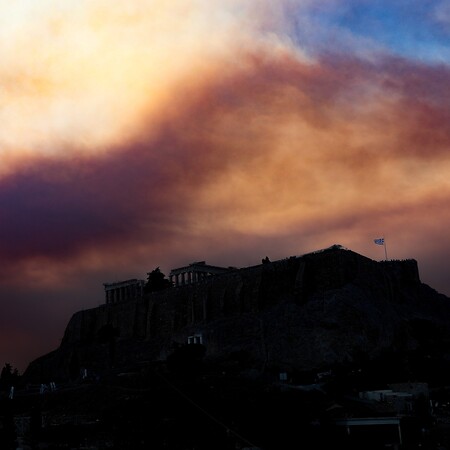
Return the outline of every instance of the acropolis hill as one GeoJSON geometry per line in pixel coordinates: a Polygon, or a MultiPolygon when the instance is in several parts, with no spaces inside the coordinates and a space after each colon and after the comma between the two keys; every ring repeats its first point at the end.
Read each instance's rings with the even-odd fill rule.
{"type": "MultiPolygon", "coordinates": [[[[416,260],[376,261],[337,245],[322,250],[244,268],[230,268],[203,276],[191,273],[189,280],[178,278],[177,285],[158,292],[148,293],[133,290],[134,294],[121,299],[106,293],[105,305],[75,313],[68,324],[59,348],[31,363],[25,374],[29,379],[66,379],[81,368],[100,374],[112,369],[121,370],[146,362],[163,361],[178,347],[193,343],[202,344],[206,350],[205,357],[211,361],[245,361],[245,369],[255,371],[274,370],[293,371],[325,368],[332,364],[353,360],[363,355],[373,358],[385,351],[407,352],[439,344],[441,349],[450,348],[450,299],[420,281],[418,266],[416,260]]],[[[175,276],[189,271],[188,267],[170,275],[175,276]]],[[[106,291],[112,286],[105,283],[106,291]]]]}

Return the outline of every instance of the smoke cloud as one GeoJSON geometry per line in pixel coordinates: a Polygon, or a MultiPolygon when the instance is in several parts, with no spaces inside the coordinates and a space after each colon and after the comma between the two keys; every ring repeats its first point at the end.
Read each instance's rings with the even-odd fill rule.
{"type": "MultiPolygon", "coordinates": [[[[447,64],[431,64],[389,53],[372,44],[363,56],[360,47],[315,52],[311,42],[299,43],[298,24],[314,27],[313,15],[330,14],[339,2],[258,2],[155,1],[107,3],[99,0],[64,3],[55,8],[46,0],[37,4],[5,3],[8,19],[2,16],[0,116],[0,249],[2,310],[5,318],[0,357],[15,360],[5,341],[9,336],[20,348],[20,365],[57,342],[69,316],[81,308],[94,306],[103,301],[102,282],[143,276],[158,265],[167,273],[173,267],[201,259],[216,264],[239,266],[256,264],[266,255],[274,259],[305,253],[337,243],[378,260],[385,257],[372,239],[384,235],[390,258],[418,258],[422,279],[449,296],[447,261],[450,188],[450,106],[447,100],[450,72],[447,64]],[[27,347],[34,334],[50,319],[54,325],[44,340],[27,347]]],[[[352,42],[348,34],[341,42],[352,42]]]]}

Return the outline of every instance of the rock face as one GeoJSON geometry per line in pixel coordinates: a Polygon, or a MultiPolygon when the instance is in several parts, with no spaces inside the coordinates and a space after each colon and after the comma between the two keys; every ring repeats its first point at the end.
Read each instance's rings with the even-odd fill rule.
{"type": "Polygon", "coordinates": [[[189,337],[196,336],[206,348],[206,357],[212,360],[223,360],[231,357],[245,359],[247,366],[259,370],[270,368],[278,370],[311,370],[354,359],[362,354],[372,358],[387,350],[405,352],[438,342],[443,350],[450,341],[450,299],[420,282],[417,262],[413,260],[377,262],[340,246],[336,245],[325,250],[236,270],[211,277],[191,285],[169,288],[135,301],[105,305],[75,313],[67,326],[61,345],[58,349],[32,362],[24,375],[31,380],[60,379],[77,376],[83,367],[100,374],[111,369],[129,368],[141,362],[164,360],[179,346],[186,344],[189,337]]]}

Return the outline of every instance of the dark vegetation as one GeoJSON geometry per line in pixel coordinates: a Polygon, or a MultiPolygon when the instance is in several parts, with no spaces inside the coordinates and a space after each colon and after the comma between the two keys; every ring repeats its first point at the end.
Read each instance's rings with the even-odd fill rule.
{"type": "Polygon", "coordinates": [[[158,267],[148,273],[147,281],[144,286],[144,291],[147,293],[155,292],[163,290],[173,286],[170,280],[166,278],[165,274],[161,271],[159,267],[158,267]]]}
{"type": "Polygon", "coordinates": [[[17,385],[20,379],[20,375],[18,369],[13,367],[10,363],[5,363],[5,364],[0,374],[0,388],[3,389],[8,388],[12,386],[17,385]]]}

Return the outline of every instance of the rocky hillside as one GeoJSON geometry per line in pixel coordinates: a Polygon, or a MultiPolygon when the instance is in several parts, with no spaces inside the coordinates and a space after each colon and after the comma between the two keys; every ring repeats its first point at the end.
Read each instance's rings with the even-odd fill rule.
{"type": "Polygon", "coordinates": [[[415,260],[377,262],[337,245],[324,250],[250,267],[211,277],[191,285],[169,288],[161,292],[150,294],[136,301],[105,305],[75,313],[68,324],[60,348],[32,362],[24,374],[25,378],[37,382],[78,377],[82,369],[100,375],[113,369],[120,371],[144,362],[165,360],[186,344],[189,336],[201,336],[208,360],[230,365],[239,365],[241,370],[250,372],[283,371],[290,373],[324,370],[334,364],[377,359],[387,354],[404,355],[412,365],[427,359],[430,369],[436,364],[443,365],[450,359],[450,299],[420,281],[418,266],[415,260]]]}

